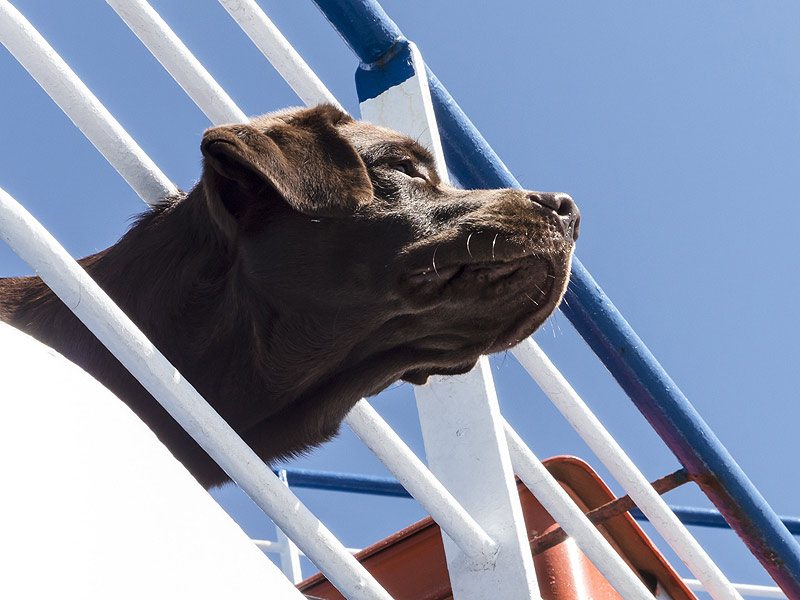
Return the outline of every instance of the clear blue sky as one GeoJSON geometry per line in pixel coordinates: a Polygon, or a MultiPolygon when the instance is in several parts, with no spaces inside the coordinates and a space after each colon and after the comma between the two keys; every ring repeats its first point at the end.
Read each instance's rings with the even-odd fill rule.
{"type": "MultiPolygon", "coordinates": [[[[798,404],[797,234],[800,145],[800,3],[750,0],[663,3],[517,0],[507,2],[386,0],[383,4],[520,181],[529,188],[570,192],[583,210],[579,256],[779,513],[800,514],[798,404]]],[[[0,185],[28,207],[77,258],[113,244],[144,205],[6,51],[0,51],[0,185]]],[[[200,173],[199,138],[208,122],[110,9],[98,0],[14,0],[14,4],[33,22],[171,179],[188,189],[200,173]]],[[[154,6],[247,114],[259,114],[299,102],[215,0],[158,0],[154,6]]],[[[675,469],[678,464],[561,315],[555,315],[535,337],[652,480],[675,469]]],[[[358,113],[353,81],[356,59],[309,1],[259,1],[349,111],[358,113]]],[[[503,411],[540,457],[571,453],[585,458],[613,483],[509,355],[492,359],[503,411]]],[[[348,546],[364,546],[424,516],[414,502],[322,492],[297,492],[348,546]]],[[[385,475],[385,471],[346,429],[337,440],[291,465],[385,475]]],[[[699,537],[729,576],[736,581],[767,582],[767,577],[731,532],[696,530],[699,537]]],[[[423,453],[411,387],[406,383],[381,394],[373,403],[418,453],[423,453]]],[[[275,539],[272,525],[230,486],[215,493],[250,534],[275,539]]],[[[27,267],[2,246],[0,274],[27,274],[27,267]]],[[[707,505],[701,494],[683,489],[667,496],[675,504],[707,505]]]]}

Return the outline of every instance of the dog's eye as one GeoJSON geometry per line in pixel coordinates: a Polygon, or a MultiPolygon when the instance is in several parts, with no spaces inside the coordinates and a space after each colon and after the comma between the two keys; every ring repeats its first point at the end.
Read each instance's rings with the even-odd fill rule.
{"type": "Polygon", "coordinates": [[[410,177],[414,178],[425,179],[425,178],[417,169],[412,162],[408,161],[403,161],[392,166],[393,169],[410,177]]]}

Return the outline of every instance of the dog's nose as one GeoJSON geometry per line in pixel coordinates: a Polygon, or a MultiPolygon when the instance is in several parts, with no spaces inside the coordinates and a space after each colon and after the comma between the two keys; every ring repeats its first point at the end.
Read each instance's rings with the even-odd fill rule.
{"type": "Polygon", "coordinates": [[[575,202],[568,194],[562,193],[528,192],[528,197],[531,201],[555,212],[565,230],[565,233],[570,233],[574,241],[578,238],[580,219],[580,212],[575,202]]]}

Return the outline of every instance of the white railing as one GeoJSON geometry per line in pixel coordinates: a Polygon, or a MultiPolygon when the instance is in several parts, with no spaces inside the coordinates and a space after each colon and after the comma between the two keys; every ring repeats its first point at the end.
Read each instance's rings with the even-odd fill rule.
{"type": "Polygon", "coordinates": [[[177,188],[158,168],[32,25],[6,0],[1,0],[0,5],[0,38],[3,44],[134,190],[147,204],[155,204],[165,197],[177,193],[177,188]]]}
{"type": "Polygon", "coordinates": [[[338,540],[297,498],[181,375],[136,326],[52,236],[4,190],[0,189],[0,237],[24,260],[28,263],[65,304],[167,411],[280,528],[293,538],[308,556],[325,572],[337,588],[347,597],[389,600],[390,596],[341,544],[338,540]]]}
{"type": "Polygon", "coordinates": [[[154,9],[144,0],[107,0],[107,4],[111,6],[152,54],[213,123],[245,122],[247,117],[188,49],[154,9]]]}
{"type": "Polygon", "coordinates": [[[647,517],[659,533],[703,585],[704,589],[715,599],[730,598],[741,598],[741,596],[644,476],[554,365],[534,341],[529,338],[512,350],[513,354],[575,430],[609,470],[626,492],[647,517]]]}
{"type": "MultiPolygon", "coordinates": [[[[787,600],[786,596],[781,589],[776,586],[772,586],[751,584],[733,583],[733,587],[745,598],[767,598],[781,600],[787,600]]],[[[258,539],[252,539],[253,543],[264,552],[270,554],[281,554],[285,552],[285,546],[280,542],[258,539]]],[[[703,592],[705,588],[700,580],[694,579],[683,579],[684,584],[692,591],[703,592]]],[[[362,550],[358,548],[347,548],[352,553],[357,553],[362,550]]],[[[660,597],[657,593],[656,598],[660,597]]]]}
{"type": "MultiPolygon", "coordinates": [[[[0,190],[0,222],[3,238],[23,257],[143,384],[276,523],[348,598],[389,598],[386,593],[351,555],[256,456],[38,223],[7,194],[0,190]]],[[[7,0],[0,0],[0,40],[133,188],[150,205],[178,191],[43,38],[7,0]]],[[[728,581],[538,347],[529,339],[514,354],[601,459],[698,579],[698,583],[717,600],[741,598],[737,589],[728,581]]],[[[501,548],[363,399],[347,418],[348,425],[429,512],[476,567],[492,562],[501,548]]],[[[214,124],[245,121],[245,115],[147,2],[140,0],[106,0],[214,124]]],[[[643,598],[643,586],[507,423],[503,423],[514,470],[625,598],[643,598]]],[[[305,103],[338,102],[253,0],[219,0],[305,103]]],[[[295,578],[299,577],[295,560],[287,568],[295,578]]],[[[276,543],[279,549],[289,548],[288,537],[276,543]]],[[[269,551],[273,543],[262,541],[260,545],[269,551]]],[[[437,160],[443,168],[443,157],[437,151],[437,160]]]]}

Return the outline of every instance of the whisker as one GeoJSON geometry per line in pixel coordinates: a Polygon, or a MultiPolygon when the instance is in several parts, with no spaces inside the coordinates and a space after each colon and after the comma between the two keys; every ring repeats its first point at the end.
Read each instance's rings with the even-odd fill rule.
{"type": "Polygon", "coordinates": [[[495,246],[499,233],[494,236],[494,237],[492,245],[492,260],[495,260],[495,246]]]}
{"type": "Polygon", "coordinates": [[[433,269],[437,276],[438,277],[440,277],[436,266],[435,259],[436,253],[438,250],[438,244],[434,250],[432,260],[432,265],[433,269]]]}
{"type": "Polygon", "coordinates": [[[523,294],[534,304],[534,305],[538,307],[539,305],[537,302],[526,293],[523,294]]]}
{"type": "Polygon", "coordinates": [[[471,232],[468,236],[466,242],[466,246],[468,254],[472,259],[473,257],[473,256],[470,249],[470,240],[474,232],[471,232]]]}

